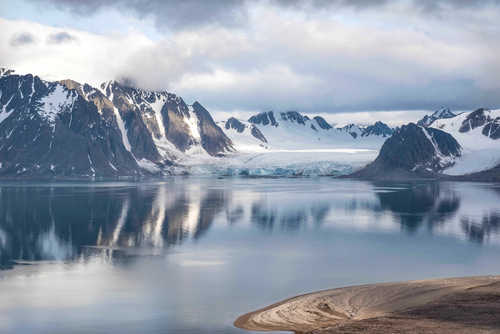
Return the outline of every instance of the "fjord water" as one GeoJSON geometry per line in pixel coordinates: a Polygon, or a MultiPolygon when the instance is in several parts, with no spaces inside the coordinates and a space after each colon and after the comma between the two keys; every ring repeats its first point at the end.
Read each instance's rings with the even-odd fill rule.
{"type": "Polygon", "coordinates": [[[468,183],[375,183],[336,180],[328,178],[269,179],[233,178],[219,179],[199,178],[174,178],[159,182],[136,183],[122,182],[68,183],[0,183],[0,280],[0,333],[244,333],[231,324],[241,314],[297,294],[354,284],[459,276],[500,274],[500,186],[468,183]]]}

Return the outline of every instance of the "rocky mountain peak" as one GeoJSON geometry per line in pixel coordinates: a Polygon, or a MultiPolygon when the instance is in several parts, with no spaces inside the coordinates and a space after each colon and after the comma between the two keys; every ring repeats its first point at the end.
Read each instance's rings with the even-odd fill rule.
{"type": "Polygon", "coordinates": [[[0,175],[93,176],[127,175],[132,176],[159,172],[163,166],[171,164],[180,154],[206,153],[216,155],[233,150],[231,142],[214,122],[209,112],[198,101],[189,107],[179,96],[163,91],[150,91],[128,86],[116,81],[108,81],[96,88],[70,79],[50,82],[30,74],[21,76],[2,71],[0,78],[0,175]]]}
{"type": "Polygon", "coordinates": [[[433,122],[439,119],[443,119],[452,118],[458,115],[454,113],[449,109],[451,108],[443,107],[434,112],[430,115],[425,115],[422,119],[417,122],[417,125],[422,126],[428,127],[432,125],[433,122]]]}
{"type": "Polygon", "coordinates": [[[225,127],[227,130],[232,129],[236,130],[238,133],[242,133],[243,132],[245,128],[245,124],[244,124],[240,121],[237,119],[233,117],[230,117],[225,123],[225,127]]]}
{"type": "Polygon", "coordinates": [[[248,119],[249,122],[258,125],[262,125],[264,126],[269,125],[277,127],[279,124],[276,120],[273,111],[270,111],[266,112],[262,112],[256,115],[252,116],[248,119]]]}
{"type": "Polygon", "coordinates": [[[283,121],[289,121],[293,123],[302,124],[300,125],[305,125],[305,122],[310,120],[308,116],[301,115],[299,112],[295,111],[285,111],[287,112],[282,112],[281,111],[280,116],[283,121]]]}
{"type": "Polygon", "coordinates": [[[319,127],[325,130],[329,130],[333,128],[332,127],[323,117],[319,116],[316,116],[312,119],[316,120],[317,123],[319,127]]]}
{"type": "Polygon", "coordinates": [[[461,156],[461,147],[457,141],[448,133],[432,128],[428,128],[411,123],[397,129],[392,136],[387,139],[383,145],[378,156],[375,161],[357,173],[358,177],[375,178],[389,178],[395,175],[403,175],[406,177],[413,173],[424,175],[430,175],[453,165],[456,158],[461,156]]]}
{"type": "Polygon", "coordinates": [[[358,125],[351,123],[352,124],[348,124],[342,127],[336,129],[347,133],[351,135],[355,139],[362,135],[363,131],[358,125]]]}
{"type": "Polygon", "coordinates": [[[5,67],[0,67],[0,77],[4,76],[13,75],[15,71],[11,69],[3,68],[5,67]]]}
{"type": "Polygon", "coordinates": [[[386,124],[380,121],[376,121],[375,124],[368,126],[367,127],[363,129],[363,131],[361,135],[365,137],[367,136],[374,135],[384,137],[390,137],[393,133],[395,131],[386,124]]]}

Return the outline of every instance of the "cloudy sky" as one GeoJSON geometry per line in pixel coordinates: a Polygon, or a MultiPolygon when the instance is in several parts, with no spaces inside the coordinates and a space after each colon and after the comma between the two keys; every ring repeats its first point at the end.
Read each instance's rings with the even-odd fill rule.
{"type": "Polygon", "coordinates": [[[183,96],[188,103],[198,100],[221,117],[231,114],[246,116],[251,112],[265,110],[298,110],[306,113],[326,115],[331,121],[380,119],[397,123],[419,117],[426,111],[448,106],[455,110],[467,110],[482,106],[493,108],[500,106],[500,0],[232,0],[107,0],[0,0],[0,65],[15,69],[21,73],[32,72],[48,79],[72,78],[78,81],[94,84],[110,79],[127,80],[140,87],[152,89],[165,89],[183,96]]]}

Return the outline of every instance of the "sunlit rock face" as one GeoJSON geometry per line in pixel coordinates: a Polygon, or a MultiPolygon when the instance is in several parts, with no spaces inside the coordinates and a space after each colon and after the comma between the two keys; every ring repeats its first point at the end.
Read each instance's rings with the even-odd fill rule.
{"type": "Polygon", "coordinates": [[[206,109],[197,102],[192,106],[187,105],[179,96],[166,92],[153,92],[127,86],[114,81],[107,82],[96,88],[70,80],[55,82],[45,81],[34,75],[15,75],[13,71],[2,69],[0,77],[0,176],[17,177],[66,177],[137,176],[163,173],[163,167],[170,165],[180,156],[192,154],[221,155],[234,151],[230,140],[215,123],[206,109]]]}
{"type": "Polygon", "coordinates": [[[136,161],[124,145],[110,104],[102,93],[87,85],[83,86],[68,82],[46,82],[33,75],[20,76],[16,75],[7,75],[0,78],[1,103],[2,109],[0,113],[0,176],[69,176],[76,175],[87,176],[138,175],[141,171],[136,161]]]}

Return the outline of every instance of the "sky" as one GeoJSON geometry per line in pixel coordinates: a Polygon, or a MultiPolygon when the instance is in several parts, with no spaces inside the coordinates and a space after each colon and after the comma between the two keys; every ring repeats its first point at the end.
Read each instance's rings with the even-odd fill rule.
{"type": "Polygon", "coordinates": [[[94,85],[112,79],[125,81],[141,88],[170,91],[181,96],[189,103],[199,101],[220,119],[229,115],[245,117],[256,112],[270,110],[295,110],[309,114],[320,114],[334,122],[383,120],[393,124],[416,120],[426,113],[446,106],[456,111],[500,107],[500,0],[222,0],[216,1],[194,0],[0,0],[0,66],[11,68],[20,73],[34,73],[48,80],[69,78],[94,85]]]}

